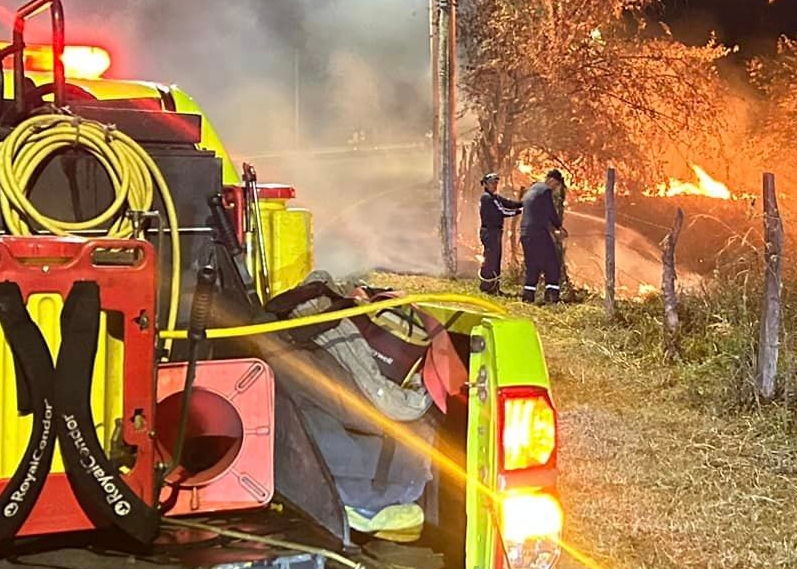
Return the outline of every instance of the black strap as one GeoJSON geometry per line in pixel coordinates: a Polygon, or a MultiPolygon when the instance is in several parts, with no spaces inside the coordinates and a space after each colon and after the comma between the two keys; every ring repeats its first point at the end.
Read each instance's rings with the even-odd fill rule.
{"type": "Polygon", "coordinates": [[[75,282],[65,301],[61,316],[62,341],[55,371],[54,402],[57,413],[56,425],[59,443],[70,484],[81,506],[90,518],[100,516],[139,542],[151,543],[160,529],[158,511],[144,503],[123,480],[106,456],[96,435],[90,402],[91,381],[97,346],[100,309],[99,286],[93,282],[75,282]]]}
{"type": "MultiPolygon", "coordinates": [[[[314,347],[313,343],[313,339],[322,334],[340,325],[341,319],[337,319],[312,325],[307,325],[285,331],[284,335],[289,338],[291,342],[299,346],[314,347]]],[[[322,314],[334,312],[355,306],[355,300],[348,298],[342,298],[338,299],[332,299],[329,307],[315,314],[322,314]]]]}
{"type": "Polygon", "coordinates": [[[396,446],[396,440],[392,435],[384,434],[381,448],[372,485],[373,489],[383,493],[387,488],[389,480],[389,470],[395,454],[396,446]]]}
{"type": "Polygon", "coordinates": [[[55,445],[55,435],[53,421],[52,385],[54,372],[51,355],[40,330],[32,320],[26,308],[18,284],[11,282],[1,282],[0,287],[0,322],[13,354],[17,371],[17,387],[18,405],[21,414],[33,414],[32,432],[25,452],[16,470],[0,496],[0,540],[13,538],[29,516],[43,488],[51,466],[55,445]]]}
{"type": "Polygon", "coordinates": [[[266,310],[274,314],[281,319],[289,318],[291,312],[298,306],[314,299],[324,296],[333,301],[344,299],[345,298],[330,288],[326,282],[316,280],[305,283],[277,295],[270,299],[265,306],[266,310]]]}

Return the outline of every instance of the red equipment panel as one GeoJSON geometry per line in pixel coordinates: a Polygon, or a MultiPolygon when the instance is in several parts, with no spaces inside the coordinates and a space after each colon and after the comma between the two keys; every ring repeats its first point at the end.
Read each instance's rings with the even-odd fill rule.
{"type": "MultiPolygon", "coordinates": [[[[167,477],[167,484],[161,492],[161,500],[169,516],[204,512],[238,510],[259,507],[269,502],[274,492],[273,458],[274,436],[274,376],[270,367],[260,359],[198,361],[194,386],[190,400],[184,448],[179,467],[167,477]]],[[[186,371],[186,363],[160,364],[158,372],[157,439],[163,462],[171,460],[169,452],[175,447],[186,371]]]]}
{"type": "MultiPolygon", "coordinates": [[[[245,207],[244,188],[237,186],[226,186],[223,190],[223,198],[225,206],[231,215],[233,224],[236,229],[236,234],[240,243],[244,243],[244,219],[245,207]]],[[[282,184],[257,184],[257,196],[259,200],[287,200],[296,198],[296,191],[294,187],[282,184]]]]}
{"type": "MultiPolygon", "coordinates": [[[[155,402],[154,379],[157,267],[155,250],[149,242],[136,240],[104,239],[87,240],[67,237],[0,237],[0,280],[16,282],[26,302],[33,293],[57,294],[65,299],[75,281],[95,281],[99,286],[101,311],[121,314],[123,350],[122,405],[122,438],[127,445],[136,448],[135,465],[121,477],[146,504],[155,505],[155,466],[154,443],[149,433],[154,429],[155,402]]],[[[94,527],[75,498],[65,473],[50,473],[41,495],[18,535],[32,535],[88,529],[94,527]]],[[[7,484],[9,479],[0,479],[0,492],[7,484]]],[[[94,416],[96,424],[103,420],[94,416]]]]}

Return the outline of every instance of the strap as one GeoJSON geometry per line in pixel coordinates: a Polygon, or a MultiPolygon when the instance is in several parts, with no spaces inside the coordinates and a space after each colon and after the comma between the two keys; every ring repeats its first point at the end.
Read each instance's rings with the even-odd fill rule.
{"type": "Polygon", "coordinates": [[[372,488],[377,491],[384,492],[388,487],[389,470],[395,454],[396,446],[396,441],[394,437],[388,434],[384,434],[382,444],[376,467],[374,478],[372,482],[372,488]]]}
{"type": "Polygon", "coordinates": [[[456,394],[467,381],[468,377],[468,370],[458,355],[448,330],[451,325],[461,316],[461,312],[455,313],[445,324],[441,324],[435,317],[424,311],[419,311],[431,339],[430,347],[427,352],[422,375],[425,387],[436,405],[443,413],[447,413],[447,396],[456,394]]]}
{"type": "Polygon", "coordinates": [[[25,452],[13,475],[0,496],[0,540],[13,538],[29,516],[44,486],[52,461],[55,445],[55,436],[53,423],[52,384],[54,372],[52,360],[48,347],[39,329],[29,316],[17,283],[3,281],[0,285],[0,322],[13,354],[17,372],[17,386],[18,406],[22,415],[33,413],[32,432],[25,452]]]}
{"type": "Polygon", "coordinates": [[[138,542],[151,543],[159,531],[159,518],[157,510],[149,506],[139,498],[121,477],[106,456],[96,435],[90,402],[91,381],[97,346],[100,309],[99,286],[94,282],[75,282],[65,301],[61,316],[62,341],[56,366],[54,400],[58,414],[56,423],[59,443],[70,484],[84,511],[94,520],[97,516],[111,523],[138,542]]]}
{"type": "Polygon", "coordinates": [[[276,314],[280,319],[288,318],[293,310],[298,306],[313,299],[324,296],[333,301],[342,299],[343,297],[329,287],[326,282],[315,280],[300,285],[294,288],[279,294],[269,300],[265,306],[266,311],[276,314]]]}
{"type": "MultiPolygon", "coordinates": [[[[280,319],[286,319],[290,317],[291,312],[301,305],[312,300],[324,297],[330,300],[330,306],[317,314],[332,312],[355,306],[355,299],[342,296],[328,286],[324,281],[316,280],[304,284],[279,294],[268,301],[264,308],[267,312],[275,315],[280,319]]],[[[337,327],[341,320],[337,320],[302,327],[289,330],[285,334],[295,345],[310,345],[315,337],[337,327]]]]}

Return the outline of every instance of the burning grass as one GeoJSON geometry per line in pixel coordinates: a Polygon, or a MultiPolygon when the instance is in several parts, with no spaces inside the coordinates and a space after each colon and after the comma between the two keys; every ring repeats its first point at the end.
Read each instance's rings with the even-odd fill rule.
{"type": "MultiPolygon", "coordinates": [[[[561,493],[566,516],[566,542],[584,556],[580,562],[565,558],[564,569],[699,568],[765,568],[797,566],[797,448],[794,438],[794,413],[782,404],[763,408],[742,404],[737,389],[749,376],[750,350],[753,346],[755,291],[742,289],[743,280],[683,301],[685,354],[681,364],[669,368],[660,364],[660,320],[657,300],[619,303],[619,321],[606,323],[599,299],[589,299],[583,304],[541,308],[525,305],[511,299],[501,300],[513,313],[532,317],[540,328],[561,416],[561,493]]],[[[378,274],[371,281],[415,292],[474,292],[474,282],[378,274]]],[[[792,349],[784,342],[784,359],[788,362],[792,349]]]]}

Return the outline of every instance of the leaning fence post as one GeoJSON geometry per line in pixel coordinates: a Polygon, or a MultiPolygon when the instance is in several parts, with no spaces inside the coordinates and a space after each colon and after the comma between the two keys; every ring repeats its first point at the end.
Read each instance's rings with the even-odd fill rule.
{"type": "Polygon", "coordinates": [[[776,198],[774,174],[766,172],[763,177],[763,185],[765,248],[765,285],[756,370],[756,382],[758,393],[763,400],[771,400],[775,397],[779,344],[778,338],[779,334],[781,306],[782,268],[781,264],[784,235],[776,198]]]}
{"type": "Polygon", "coordinates": [[[677,310],[677,295],[675,283],[677,276],[675,265],[675,250],[684,219],[683,211],[678,207],[674,224],[670,231],[661,242],[663,270],[662,279],[662,288],[664,307],[664,353],[665,361],[671,362],[679,355],[679,318],[677,310]]]}
{"type": "Polygon", "coordinates": [[[615,300],[616,261],[615,256],[615,203],[614,199],[615,179],[615,168],[608,168],[607,173],[605,192],[605,215],[606,223],[605,246],[605,308],[606,314],[609,319],[613,319],[616,311],[615,300]]]}

